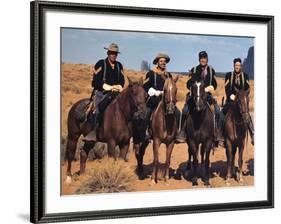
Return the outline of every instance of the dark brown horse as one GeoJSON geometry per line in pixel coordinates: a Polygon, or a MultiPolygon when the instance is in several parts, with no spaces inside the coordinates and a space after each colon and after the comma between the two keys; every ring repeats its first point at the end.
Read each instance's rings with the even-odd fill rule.
{"type": "MultiPolygon", "coordinates": [[[[115,100],[112,101],[105,110],[102,118],[97,135],[97,141],[107,143],[108,147],[108,155],[117,159],[117,154],[115,150],[115,146],[119,146],[120,150],[119,157],[125,159],[128,151],[130,138],[132,137],[132,123],[133,119],[145,119],[146,113],[146,105],[145,103],[146,93],[143,88],[143,80],[136,82],[132,82],[129,78],[129,86],[120,93],[115,100]]],[[[82,135],[86,136],[91,130],[90,128],[84,128],[88,125],[81,125],[83,122],[81,118],[90,100],[84,100],[79,101],[73,105],[69,112],[67,121],[68,133],[66,152],[66,159],[68,160],[67,173],[66,172],[67,177],[66,182],[71,183],[71,164],[74,158],[78,139],[82,135]]],[[[80,170],[79,174],[82,174],[85,170],[86,162],[89,152],[94,146],[96,142],[90,141],[86,141],[80,153],[80,170]]]]}
{"type": "Polygon", "coordinates": [[[194,185],[198,185],[197,178],[198,180],[198,152],[200,148],[201,161],[201,165],[204,171],[203,178],[204,184],[208,186],[209,185],[209,170],[210,162],[209,158],[211,149],[214,141],[214,118],[209,106],[207,102],[207,94],[205,91],[204,83],[200,82],[195,82],[191,88],[191,102],[192,106],[189,108],[192,108],[187,118],[186,122],[186,130],[187,136],[188,150],[189,156],[187,164],[187,170],[191,170],[191,159],[193,159],[192,163],[193,167],[192,184],[194,185]]]}
{"type": "Polygon", "coordinates": [[[153,164],[152,178],[151,176],[152,183],[157,183],[158,179],[157,176],[158,172],[159,154],[159,147],[162,142],[166,145],[166,158],[164,178],[165,181],[168,182],[169,176],[169,170],[172,151],[174,146],[174,142],[177,129],[176,112],[176,98],[177,92],[176,81],[178,80],[178,76],[174,77],[170,77],[165,80],[163,91],[162,99],[155,110],[152,115],[152,122],[151,126],[153,143],[153,153],[154,157],[153,164]]]}
{"type": "Polygon", "coordinates": [[[242,175],[243,155],[247,133],[247,123],[249,120],[249,99],[248,94],[249,96],[249,90],[245,91],[236,89],[236,96],[234,102],[232,102],[226,114],[224,121],[224,131],[226,151],[227,161],[227,171],[226,184],[229,185],[229,182],[232,175],[236,176],[237,181],[242,183],[243,181],[242,175]],[[234,167],[235,160],[235,156],[237,151],[237,147],[239,151],[238,168],[237,173],[235,173],[235,165],[234,167]]]}

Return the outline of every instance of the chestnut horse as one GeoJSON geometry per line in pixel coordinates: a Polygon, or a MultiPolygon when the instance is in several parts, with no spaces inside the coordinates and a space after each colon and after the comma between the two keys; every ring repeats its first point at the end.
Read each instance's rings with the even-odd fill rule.
{"type": "MultiPolygon", "coordinates": [[[[117,159],[117,154],[115,150],[116,145],[120,147],[120,158],[125,159],[128,151],[130,138],[132,137],[132,125],[133,119],[145,119],[146,115],[146,108],[145,99],[147,94],[143,88],[143,80],[136,82],[132,82],[129,78],[129,86],[125,89],[107,106],[102,117],[97,135],[97,141],[107,143],[108,147],[108,155],[117,159]]],[[[67,177],[66,182],[71,183],[71,164],[74,159],[78,140],[81,135],[85,136],[92,130],[88,128],[83,128],[88,125],[81,125],[83,122],[81,117],[85,116],[85,109],[89,103],[89,99],[84,99],[75,103],[69,111],[67,123],[68,133],[66,151],[66,159],[68,160],[67,171],[66,173],[67,177]],[[78,112],[80,116],[76,116],[78,112]]],[[[79,174],[84,173],[87,159],[89,151],[93,148],[96,142],[92,141],[85,141],[80,153],[80,169],[79,174]]]]}
{"type": "Polygon", "coordinates": [[[249,90],[240,90],[236,89],[236,96],[233,102],[230,103],[230,106],[226,114],[224,121],[224,131],[226,151],[227,161],[227,170],[226,183],[228,186],[231,177],[236,174],[236,178],[238,182],[242,183],[243,181],[242,175],[243,155],[245,144],[246,137],[248,132],[247,123],[249,120],[249,106],[248,108],[249,102],[249,90]],[[235,160],[235,155],[237,151],[237,147],[239,149],[238,168],[237,173],[235,173],[235,168],[234,164],[235,160]]]}
{"type": "Polygon", "coordinates": [[[177,129],[176,110],[176,100],[177,90],[176,83],[178,79],[178,75],[174,77],[170,77],[166,79],[164,85],[162,98],[152,115],[152,122],[151,126],[153,143],[153,155],[154,155],[152,176],[151,177],[152,183],[157,183],[158,179],[157,176],[158,172],[159,154],[159,148],[161,143],[164,143],[166,146],[166,159],[164,177],[165,182],[168,182],[169,176],[169,171],[171,156],[174,145],[175,137],[177,129]]]}

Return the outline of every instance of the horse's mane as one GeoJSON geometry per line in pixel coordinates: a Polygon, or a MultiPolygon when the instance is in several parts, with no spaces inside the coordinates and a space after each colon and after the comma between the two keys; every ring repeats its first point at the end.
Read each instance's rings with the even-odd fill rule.
{"type": "Polygon", "coordinates": [[[128,94],[128,91],[130,87],[128,85],[126,88],[125,87],[121,93],[120,91],[120,94],[116,97],[115,101],[116,100],[123,97],[124,96],[128,94]]]}
{"type": "MultiPolygon", "coordinates": [[[[123,102],[123,99],[128,99],[130,98],[125,97],[129,95],[129,91],[131,87],[132,89],[132,85],[128,85],[126,88],[125,87],[121,93],[120,91],[120,94],[113,100],[111,104],[116,103],[119,101],[120,103],[120,101],[123,102]]],[[[136,84],[138,83],[133,83],[136,84]]]]}
{"type": "MultiPolygon", "coordinates": [[[[163,90],[167,88],[169,86],[167,85],[171,83],[171,81],[173,81],[173,78],[170,76],[166,78],[164,83],[163,90]]],[[[175,82],[172,83],[176,84],[175,83],[175,82]]]]}

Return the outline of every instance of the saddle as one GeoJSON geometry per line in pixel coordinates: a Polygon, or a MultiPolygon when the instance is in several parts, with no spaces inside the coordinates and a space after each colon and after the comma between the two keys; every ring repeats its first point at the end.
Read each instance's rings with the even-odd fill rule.
{"type": "Polygon", "coordinates": [[[94,126],[99,126],[100,121],[102,120],[103,114],[108,105],[116,98],[117,94],[112,92],[106,94],[104,98],[100,101],[98,105],[95,104],[95,99],[90,101],[86,106],[84,110],[84,114],[85,114],[84,120],[81,124],[80,126],[83,131],[84,129],[86,133],[87,132],[94,130],[96,128],[97,131],[100,128],[94,126]]]}

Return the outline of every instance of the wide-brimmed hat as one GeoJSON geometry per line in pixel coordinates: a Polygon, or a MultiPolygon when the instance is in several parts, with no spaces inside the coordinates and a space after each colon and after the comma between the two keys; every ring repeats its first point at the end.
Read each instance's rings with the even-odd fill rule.
{"type": "Polygon", "coordinates": [[[161,58],[165,58],[167,63],[170,61],[170,57],[166,54],[162,53],[161,53],[157,54],[157,55],[153,61],[153,64],[157,64],[159,59],[161,58]]]}
{"type": "Polygon", "coordinates": [[[112,43],[107,47],[105,47],[103,48],[109,51],[120,53],[119,50],[119,48],[117,44],[113,43],[112,43]]]}

